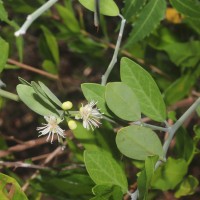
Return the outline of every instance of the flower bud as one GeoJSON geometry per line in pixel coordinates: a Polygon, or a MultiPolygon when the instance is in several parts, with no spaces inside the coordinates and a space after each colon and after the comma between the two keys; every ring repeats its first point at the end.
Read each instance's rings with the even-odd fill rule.
{"type": "Polygon", "coordinates": [[[77,127],[77,123],[73,120],[69,120],[68,122],[68,126],[71,130],[75,130],[77,127]]]}
{"type": "Polygon", "coordinates": [[[73,106],[72,102],[71,101],[67,101],[63,103],[61,107],[63,110],[68,110],[72,108],[73,106]]]}

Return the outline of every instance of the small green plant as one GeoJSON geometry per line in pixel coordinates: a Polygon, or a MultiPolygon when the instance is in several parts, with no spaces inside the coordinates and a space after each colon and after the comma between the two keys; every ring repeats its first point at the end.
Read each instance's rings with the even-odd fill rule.
{"type": "MultiPolygon", "coordinates": [[[[29,82],[19,76],[20,83],[16,87],[17,95],[13,94],[1,89],[0,95],[16,101],[20,100],[34,112],[43,117],[44,123],[36,129],[40,136],[46,136],[46,141],[53,143],[55,135],[62,148],[67,145],[78,161],[84,165],[84,169],[80,168],[69,171],[62,170],[58,174],[54,169],[41,170],[40,175],[33,177],[32,186],[40,185],[39,190],[51,195],[57,199],[64,199],[119,200],[125,198],[127,194],[132,200],[140,200],[155,199],[154,191],[164,191],[173,190],[176,198],[194,194],[199,180],[187,171],[195,155],[199,153],[198,144],[200,138],[199,127],[195,125],[195,135],[192,139],[181,126],[195,111],[199,112],[200,97],[196,98],[195,102],[177,119],[168,113],[167,106],[182,99],[192,89],[199,77],[199,56],[200,44],[198,40],[192,40],[182,43],[172,36],[160,23],[168,9],[166,0],[126,0],[121,15],[117,4],[112,0],[79,0],[80,4],[94,13],[94,25],[99,29],[103,20],[100,15],[117,16],[121,21],[119,32],[111,61],[101,79],[101,84],[95,83],[81,83],[81,90],[87,102],[77,108],[68,98],[63,102],[41,81],[33,81],[29,82]],[[160,91],[159,86],[162,86],[162,79],[158,79],[159,87],[155,81],[154,77],[137,62],[124,55],[120,60],[120,80],[109,82],[110,75],[117,61],[124,32],[126,20],[134,24],[133,28],[125,42],[121,52],[134,51],[134,47],[139,52],[143,46],[149,45],[152,49],[167,52],[163,56],[159,53],[161,64],[168,54],[170,61],[176,64],[185,74],[164,90],[164,96],[160,91]],[[134,175],[137,183],[133,191],[129,184],[133,182],[127,174],[125,168],[127,164],[135,166],[139,172],[134,175]],[[70,129],[83,146],[83,150],[78,149],[75,143],[69,140],[65,133],[66,129],[70,129]],[[176,154],[168,156],[168,152],[174,136],[176,137],[176,154]],[[52,186],[61,191],[61,196],[51,191],[52,186]],[[59,181],[59,177],[65,177],[69,182],[59,181]],[[171,125],[168,121],[172,117],[175,122],[171,125]],[[78,184],[79,187],[70,185],[70,181],[78,184]],[[65,192],[71,188],[72,191],[65,192]]],[[[15,22],[9,20],[2,2],[0,0],[0,19],[14,28],[19,56],[21,58],[22,39],[21,35],[26,34],[27,30],[34,21],[58,1],[56,0],[49,0],[31,14],[20,28],[15,22]]],[[[199,2],[195,1],[196,5],[191,4],[191,0],[182,1],[178,0],[170,0],[171,6],[182,14],[187,23],[195,31],[199,33],[199,2]]],[[[41,26],[47,43],[51,60],[47,59],[42,66],[51,65],[51,74],[58,74],[55,67],[59,62],[59,56],[57,42],[51,31],[45,27],[41,26]]],[[[7,199],[11,194],[13,199],[27,199],[16,181],[2,173],[0,180],[3,184],[0,191],[1,196],[7,199]],[[6,183],[11,183],[16,190],[10,189],[14,192],[4,191],[6,183]]],[[[76,33],[80,33],[79,26],[75,20],[75,16],[59,4],[55,7],[63,19],[66,10],[73,23],[66,25],[76,37],[80,37],[76,33]]],[[[8,58],[9,45],[4,39],[0,38],[1,53],[0,58],[0,67],[1,73],[6,65],[8,58]]],[[[71,2],[66,0],[65,7],[69,6],[71,2]]],[[[64,27],[58,26],[62,31],[64,27]]]]}

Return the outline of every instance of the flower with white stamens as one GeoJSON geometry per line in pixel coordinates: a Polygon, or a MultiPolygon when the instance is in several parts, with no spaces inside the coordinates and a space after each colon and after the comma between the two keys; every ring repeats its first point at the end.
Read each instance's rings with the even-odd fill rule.
{"type": "Polygon", "coordinates": [[[46,141],[50,141],[49,140],[51,136],[51,143],[53,142],[54,134],[57,134],[58,140],[60,143],[60,137],[65,138],[64,131],[64,130],[60,128],[59,123],[59,119],[54,116],[44,116],[44,117],[47,122],[48,123],[43,123],[43,126],[39,127],[37,127],[37,132],[38,130],[40,134],[41,133],[38,137],[45,135],[49,134],[48,135],[48,136],[46,140],[46,141]]]}
{"type": "Polygon", "coordinates": [[[103,117],[101,113],[100,113],[98,108],[96,106],[97,102],[92,101],[90,102],[84,106],[83,107],[83,103],[82,106],[79,110],[79,114],[75,116],[75,119],[82,119],[83,121],[83,127],[87,129],[88,130],[90,130],[90,127],[93,131],[95,129],[93,128],[100,127],[98,126],[102,123],[99,120],[103,117]]]}

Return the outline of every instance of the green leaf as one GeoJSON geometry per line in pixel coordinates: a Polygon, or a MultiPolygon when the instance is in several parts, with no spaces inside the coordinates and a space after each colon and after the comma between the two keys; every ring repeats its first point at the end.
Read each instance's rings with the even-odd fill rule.
{"type": "Polygon", "coordinates": [[[83,127],[82,123],[78,122],[76,122],[77,124],[77,128],[74,130],[73,131],[74,136],[76,137],[86,150],[97,150],[102,149],[110,153],[116,157],[120,157],[121,154],[119,152],[116,146],[115,139],[116,134],[113,132],[113,128],[110,124],[110,123],[106,121],[102,121],[102,124],[100,128],[96,129],[93,131],[91,130],[89,131],[83,127]]]}
{"type": "Polygon", "coordinates": [[[166,110],[164,101],[160,92],[157,85],[149,73],[136,63],[131,60],[127,58],[122,58],[120,68],[121,66],[120,73],[120,74],[122,82],[126,83],[132,89],[136,95],[140,103],[141,111],[144,114],[153,120],[163,122],[166,118],[166,110]]]}
{"type": "MultiPolygon", "coordinates": [[[[0,37],[0,73],[1,73],[6,65],[7,60],[8,58],[9,48],[9,44],[4,40],[0,37]]],[[[1,1],[0,4],[1,6],[1,1]]],[[[0,11],[1,13],[1,9],[0,11]]]]}
{"type": "Polygon", "coordinates": [[[97,145],[101,147],[104,151],[111,153],[115,158],[121,158],[121,154],[118,149],[116,145],[115,139],[116,135],[116,134],[113,130],[113,126],[107,120],[103,120],[100,122],[102,122],[101,126],[97,129],[96,128],[92,134],[94,134],[97,141],[97,145]]]}
{"type": "Polygon", "coordinates": [[[68,30],[74,33],[76,33],[80,32],[80,26],[78,22],[76,17],[75,16],[72,8],[71,1],[68,1],[66,6],[62,6],[59,4],[55,4],[56,9],[58,12],[64,24],[68,30]]]}
{"type": "MultiPolygon", "coordinates": [[[[195,134],[196,139],[200,140],[200,126],[199,125],[195,125],[193,128],[193,130],[195,134]]],[[[200,109],[200,106],[199,107],[200,109]]]]}
{"type": "Polygon", "coordinates": [[[106,89],[105,96],[106,102],[110,110],[116,115],[122,119],[129,121],[135,121],[140,119],[141,117],[140,108],[138,100],[131,88],[125,84],[121,82],[112,82],[114,83],[109,83],[106,85],[106,89]]]}
{"type": "MultiPolygon", "coordinates": [[[[51,170],[53,169],[46,171],[42,171],[38,177],[31,181],[31,185],[33,185],[34,189],[34,191],[41,191],[48,195],[53,199],[65,200],[69,200],[69,199],[73,200],[82,199],[78,197],[80,197],[84,196],[85,198],[83,199],[89,199],[92,195],[91,188],[94,187],[94,184],[90,177],[87,175],[85,170],[83,169],[78,168],[74,169],[71,169],[58,171],[60,172],[51,170]]],[[[62,163],[64,164],[62,165],[67,167],[66,163],[62,163]]]]}
{"type": "Polygon", "coordinates": [[[47,44],[54,60],[57,65],[59,64],[59,59],[60,61],[59,55],[59,51],[57,41],[55,37],[51,31],[49,29],[42,25],[41,28],[43,31],[47,44]]]}
{"type": "Polygon", "coordinates": [[[183,197],[181,196],[186,196],[191,195],[195,193],[197,188],[199,184],[199,183],[198,179],[194,177],[191,175],[190,175],[182,181],[175,193],[175,197],[178,198],[183,197]]]}
{"type": "Polygon", "coordinates": [[[47,96],[50,100],[60,107],[61,107],[62,103],[51,91],[45,84],[39,81],[39,84],[43,91],[47,96]]]}
{"type": "Polygon", "coordinates": [[[130,34],[129,38],[126,43],[125,46],[125,47],[129,47],[139,40],[141,40],[150,34],[156,27],[164,17],[166,8],[166,1],[164,0],[151,0],[142,10],[140,14],[138,19],[134,22],[134,26],[133,29],[130,34]]]}
{"type": "Polygon", "coordinates": [[[122,191],[124,194],[126,193],[128,188],[127,181],[126,177],[121,167],[111,155],[103,151],[90,151],[86,150],[84,153],[84,157],[86,168],[90,176],[95,183],[99,185],[107,185],[107,184],[120,186],[122,191]]]}
{"type": "MultiPolygon", "coordinates": [[[[100,13],[104,15],[111,16],[115,16],[119,15],[119,11],[118,7],[114,1],[112,0],[100,0],[100,13]]],[[[94,12],[95,4],[94,0],[79,0],[80,3],[85,7],[90,10],[94,12]]]]}
{"type": "Polygon", "coordinates": [[[184,23],[185,23],[189,26],[195,31],[196,31],[196,33],[200,34],[200,20],[192,18],[188,18],[190,17],[184,19],[184,23]]]}
{"type": "Polygon", "coordinates": [[[162,50],[166,51],[169,56],[170,60],[178,66],[183,67],[195,67],[196,65],[200,60],[200,42],[198,41],[189,41],[191,42],[181,43],[172,43],[167,45],[162,48],[162,50]]]}
{"type": "Polygon", "coordinates": [[[88,101],[95,100],[93,101],[97,102],[97,106],[104,115],[111,117],[111,116],[108,109],[106,105],[105,96],[105,91],[106,87],[99,84],[89,83],[83,83],[85,84],[81,84],[81,88],[85,97],[87,100],[88,101]]]}
{"type": "Polygon", "coordinates": [[[0,183],[1,181],[0,188],[0,196],[2,200],[28,200],[28,199],[22,190],[20,186],[15,179],[12,178],[4,174],[0,173],[0,183]]]}
{"type": "Polygon", "coordinates": [[[130,158],[132,158],[138,160],[144,160],[149,156],[153,156],[158,155],[161,160],[163,157],[164,151],[163,153],[162,145],[158,137],[155,132],[154,133],[151,129],[135,125],[134,126],[130,126],[120,129],[117,134],[116,141],[117,146],[121,153],[130,158]]]}
{"type": "Polygon", "coordinates": [[[97,196],[91,199],[92,200],[108,200],[112,199],[113,200],[118,200],[123,198],[123,194],[120,187],[116,185],[97,185],[92,189],[93,193],[97,196]]]}
{"type": "Polygon", "coordinates": [[[148,156],[145,160],[145,171],[147,179],[147,183],[146,184],[150,185],[151,179],[153,175],[155,170],[155,166],[159,158],[158,156],[148,156]]]}
{"type": "Polygon", "coordinates": [[[20,77],[18,77],[19,80],[22,84],[30,86],[32,85],[27,81],[24,79],[20,77]]]}
{"type": "Polygon", "coordinates": [[[185,175],[186,175],[188,168],[186,161],[182,159],[178,159],[168,158],[167,162],[162,166],[156,170],[152,180],[151,185],[153,189],[159,189],[165,191],[170,189],[174,189],[182,180],[185,175]]]}
{"type": "Polygon", "coordinates": [[[145,4],[146,0],[125,0],[125,5],[123,10],[123,14],[124,18],[128,21],[130,21],[133,16],[136,16],[137,13],[141,7],[145,4]]]}
{"type": "Polygon", "coordinates": [[[145,161],[145,167],[142,171],[138,178],[137,183],[138,183],[139,195],[140,193],[139,198],[141,200],[146,200],[148,195],[148,191],[150,186],[151,180],[153,176],[155,168],[155,165],[158,159],[158,156],[149,156],[151,157],[147,157],[145,161]]]}
{"type": "Polygon", "coordinates": [[[89,131],[83,127],[83,126],[80,122],[76,122],[77,124],[77,128],[74,130],[73,131],[74,135],[80,142],[84,147],[87,150],[99,150],[99,147],[96,136],[93,132],[94,131],[89,131]]]}
{"type": "Polygon", "coordinates": [[[49,100],[48,98],[47,100],[47,97],[45,93],[41,88],[39,84],[33,81],[31,81],[31,85],[34,90],[36,94],[46,101],[47,101],[48,104],[49,100]]]}
{"type": "Polygon", "coordinates": [[[31,81],[31,85],[34,90],[38,96],[39,97],[49,106],[56,110],[57,109],[55,105],[55,104],[52,103],[52,102],[48,97],[40,86],[40,85],[33,81],[31,81]]]}
{"type": "Polygon", "coordinates": [[[178,39],[175,36],[171,31],[171,30],[166,27],[162,25],[160,25],[152,34],[150,38],[148,40],[148,44],[155,49],[160,50],[164,50],[167,45],[171,44],[178,43],[178,39]]]}
{"type": "Polygon", "coordinates": [[[27,85],[26,85],[21,84],[17,85],[17,92],[20,98],[30,109],[39,114],[43,116],[46,116],[51,115],[59,117],[57,110],[51,107],[38,96],[35,92],[33,88],[27,85]]]}
{"type": "MultiPolygon", "coordinates": [[[[8,19],[8,14],[3,5],[3,2],[0,0],[0,20],[1,20],[5,22],[10,26],[14,28],[15,32],[16,31],[20,28],[15,21],[12,21],[8,19]]],[[[23,53],[23,38],[21,37],[17,37],[16,40],[16,44],[18,51],[18,53],[20,61],[22,61],[23,53]]]]}
{"type": "Polygon", "coordinates": [[[175,153],[176,157],[179,158],[185,159],[185,160],[187,163],[189,165],[191,161],[192,161],[195,154],[195,145],[193,139],[189,133],[185,129],[181,127],[181,129],[180,127],[176,133],[175,138],[176,136],[175,153]]]}
{"type": "Polygon", "coordinates": [[[0,20],[5,21],[9,20],[8,19],[8,15],[6,10],[5,9],[3,5],[3,2],[0,0],[0,20]]]}
{"type": "Polygon", "coordinates": [[[200,11],[199,13],[200,7],[200,2],[192,0],[170,0],[170,2],[174,8],[180,12],[181,13],[189,17],[198,19],[199,21],[200,15],[200,11]]]}
{"type": "Polygon", "coordinates": [[[190,91],[190,90],[195,82],[195,80],[196,80],[194,76],[190,74],[185,74],[187,75],[182,76],[174,82],[165,90],[164,95],[164,99],[166,103],[166,104],[170,105],[174,103],[175,103],[180,100],[187,95],[190,91]]]}
{"type": "Polygon", "coordinates": [[[53,62],[50,60],[44,60],[42,64],[42,68],[46,71],[52,74],[53,74],[57,75],[58,73],[58,69],[54,62],[53,62]]]}

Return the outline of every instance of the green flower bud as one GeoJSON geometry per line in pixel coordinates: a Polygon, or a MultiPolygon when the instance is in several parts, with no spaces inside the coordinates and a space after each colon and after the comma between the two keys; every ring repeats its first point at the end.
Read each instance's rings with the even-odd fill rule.
{"type": "Polygon", "coordinates": [[[71,130],[75,130],[77,127],[77,123],[73,120],[69,120],[68,122],[68,126],[71,130]]]}
{"type": "Polygon", "coordinates": [[[63,110],[68,110],[72,108],[73,106],[72,102],[71,101],[67,101],[63,103],[61,107],[63,110]]]}

